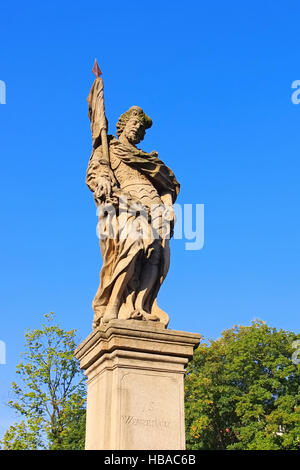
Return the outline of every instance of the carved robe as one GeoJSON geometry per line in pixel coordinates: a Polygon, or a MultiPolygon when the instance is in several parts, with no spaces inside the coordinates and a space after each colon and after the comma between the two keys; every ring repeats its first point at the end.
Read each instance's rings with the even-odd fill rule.
{"type": "Polygon", "coordinates": [[[156,298],[160,287],[167,274],[169,266],[169,240],[163,236],[161,223],[149,223],[149,213],[153,207],[163,206],[161,195],[165,193],[171,194],[173,204],[179,192],[180,186],[173,173],[154,153],[148,154],[138,149],[125,146],[113,136],[109,136],[110,165],[103,159],[101,146],[94,149],[90,159],[87,172],[86,183],[94,195],[97,206],[101,209],[102,202],[95,197],[97,181],[98,177],[104,177],[110,180],[112,185],[112,195],[104,202],[112,204],[116,211],[113,216],[100,214],[99,220],[100,232],[110,231],[113,224],[113,236],[107,237],[100,237],[100,243],[103,265],[100,274],[100,285],[93,302],[96,324],[102,318],[111,295],[114,284],[120,275],[126,272],[126,285],[123,291],[118,319],[140,318],[135,306],[135,299],[138,292],[145,262],[149,262],[158,265],[158,275],[155,285],[149,293],[146,304],[144,308],[149,315],[149,319],[156,319],[167,325],[169,320],[169,316],[157,306],[156,298]],[[140,237],[131,237],[131,227],[137,224],[144,229],[140,237]],[[138,204],[147,209],[148,213],[143,211],[128,213],[128,205],[138,204]],[[147,231],[147,237],[145,237],[145,226],[147,231]],[[127,207],[123,207],[125,199],[127,207]]]}

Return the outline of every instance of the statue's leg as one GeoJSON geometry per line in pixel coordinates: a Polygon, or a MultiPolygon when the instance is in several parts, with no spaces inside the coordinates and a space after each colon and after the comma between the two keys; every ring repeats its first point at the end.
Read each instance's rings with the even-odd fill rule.
{"type": "Polygon", "coordinates": [[[143,314],[150,313],[146,311],[146,307],[147,301],[152,294],[153,294],[153,290],[158,279],[160,271],[159,264],[160,266],[161,249],[158,243],[155,247],[154,251],[149,259],[145,261],[142,269],[140,281],[139,291],[137,295],[135,303],[135,307],[137,311],[143,314]]]}
{"type": "Polygon", "coordinates": [[[118,314],[121,303],[124,290],[127,284],[132,277],[134,273],[135,263],[133,262],[128,266],[127,270],[119,275],[114,284],[103,318],[103,323],[106,323],[113,319],[118,318],[118,314]]]}

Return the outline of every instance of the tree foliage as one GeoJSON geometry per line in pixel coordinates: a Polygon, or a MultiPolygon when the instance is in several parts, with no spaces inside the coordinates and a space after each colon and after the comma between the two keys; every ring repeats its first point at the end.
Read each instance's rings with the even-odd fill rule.
{"type": "Polygon", "coordinates": [[[28,330],[25,335],[25,351],[21,362],[17,367],[16,371],[20,378],[20,384],[13,382],[12,386],[15,399],[8,403],[22,417],[22,421],[11,426],[5,434],[1,444],[3,449],[23,450],[50,449],[84,449],[85,409],[86,394],[85,379],[74,356],[76,330],[64,331],[57,324],[53,324],[54,314],[45,314],[46,322],[41,329],[28,330]]]}
{"type": "Polygon", "coordinates": [[[220,339],[201,344],[195,352],[193,360],[188,367],[185,381],[187,445],[188,449],[200,449],[293,450],[300,450],[300,365],[292,361],[293,343],[298,337],[293,333],[268,327],[263,321],[256,321],[249,327],[242,326],[224,331],[220,339]]]}

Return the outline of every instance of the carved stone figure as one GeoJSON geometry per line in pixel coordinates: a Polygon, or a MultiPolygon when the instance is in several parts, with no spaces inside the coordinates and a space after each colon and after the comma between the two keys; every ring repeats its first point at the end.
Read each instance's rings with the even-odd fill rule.
{"type": "Polygon", "coordinates": [[[139,107],[133,106],[119,118],[117,125],[117,138],[111,135],[106,135],[107,121],[105,117],[102,79],[98,76],[92,88],[88,99],[93,139],[93,149],[87,170],[86,183],[93,193],[99,215],[98,227],[103,264],[100,274],[100,284],[93,302],[94,318],[93,327],[106,323],[113,319],[135,319],[158,321],[167,326],[170,317],[157,306],[157,297],[159,289],[168,272],[170,260],[169,247],[169,240],[174,222],[174,214],[172,208],[178,194],[180,186],[173,173],[158,157],[157,152],[146,153],[135,146],[143,140],[146,130],[151,127],[152,121],[139,107]],[[164,226],[170,226],[170,233],[164,226]]]}

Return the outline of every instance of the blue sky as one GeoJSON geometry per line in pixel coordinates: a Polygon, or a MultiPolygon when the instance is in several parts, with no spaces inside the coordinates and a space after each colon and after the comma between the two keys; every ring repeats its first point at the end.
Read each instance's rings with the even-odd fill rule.
{"type": "Polygon", "coordinates": [[[300,79],[299,36],[299,3],[274,1],[152,2],[55,1],[49,2],[2,2],[0,9],[1,24],[0,79],[6,82],[7,104],[0,106],[1,183],[0,188],[1,229],[0,340],[5,341],[7,350],[7,365],[0,365],[0,434],[14,421],[15,417],[5,404],[11,396],[10,387],[23,348],[25,328],[39,328],[46,312],[55,311],[58,323],[65,328],[77,328],[80,340],[91,332],[92,315],[91,302],[97,288],[101,261],[96,232],[96,214],[92,195],[85,185],[85,174],[91,150],[91,139],[86,99],[93,80],[91,69],[96,56],[104,73],[106,108],[111,133],[120,114],[133,105],[140,105],[154,122],[141,146],[147,151],[157,150],[161,159],[172,168],[181,184],[179,203],[205,204],[205,245],[201,251],[186,251],[184,241],[172,240],[171,269],[159,295],[159,303],[171,316],[170,328],[202,333],[207,338],[217,338],[223,330],[237,324],[247,325],[256,317],[273,326],[299,332],[300,275],[299,238],[299,205],[300,106],[291,103],[292,81],[300,79]]]}

